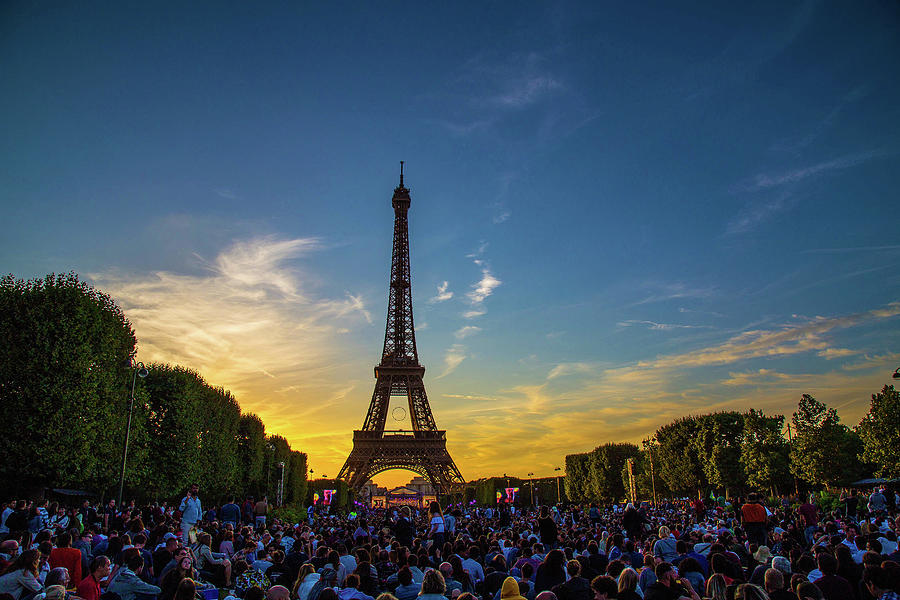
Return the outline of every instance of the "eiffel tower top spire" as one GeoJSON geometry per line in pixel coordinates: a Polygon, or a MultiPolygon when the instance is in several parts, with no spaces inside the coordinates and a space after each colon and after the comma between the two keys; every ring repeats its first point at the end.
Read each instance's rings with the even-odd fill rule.
{"type": "Polygon", "coordinates": [[[421,369],[418,360],[413,319],[407,214],[411,203],[409,189],[404,186],[403,175],[403,161],[401,161],[400,184],[393,190],[392,205],[395,212],[392,256],[387,320],[381,367],[416,367],[421,369]]]}

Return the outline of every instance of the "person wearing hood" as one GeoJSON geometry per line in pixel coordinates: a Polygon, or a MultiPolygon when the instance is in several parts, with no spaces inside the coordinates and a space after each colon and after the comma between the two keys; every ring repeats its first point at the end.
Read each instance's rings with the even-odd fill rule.
{"type": "Polygon", "coordinates": [[[525,597],[521,595],[520,591],[519,584],[513,577],[507,577],[502,584],[500,591],[500,600],[526,600],[525,597]]]}

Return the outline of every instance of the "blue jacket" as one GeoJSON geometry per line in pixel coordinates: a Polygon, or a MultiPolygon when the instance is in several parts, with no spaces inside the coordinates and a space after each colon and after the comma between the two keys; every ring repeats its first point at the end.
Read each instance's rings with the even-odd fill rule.
{"type": "Polygon", "coordinates": [[[186,496],[182,500],[179,508],[182,512],[182,522],[189,524],[196,524],[201,518],[202,514],[201,500],[197,497],[192,497],[190,498],[186,496]]]}

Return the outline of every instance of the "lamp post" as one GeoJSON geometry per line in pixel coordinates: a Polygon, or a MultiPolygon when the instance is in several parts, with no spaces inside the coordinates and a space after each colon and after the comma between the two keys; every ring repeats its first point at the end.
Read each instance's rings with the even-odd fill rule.
{"type": "MultiPolygon", "coordinates": [[[[557,503],[559,504],[561,503],[560,482],[560,477],[558,474],[556,478],[557,480],[557,490],[558,494],[557,503]]],[[[557,472],[561,471],[561,467],[556,467],[553,471],[557,472]]]]}
{"type": "Polygon", "coordinates": [[[535,504],[534,493],[533,472],[530,472],[526,474],[529,478],[530,491],[531,501],[532,506],[536,505],[535,504]]]}
{"type": "Polygon", "coordinates": [[[266,480],[265,495],[269,496],[270,492],[270,488],[271,466],[273,466],[275,455],[275,446],[271,443],[267,443],[266,446],[271,455],[267,455],[266,466],[266,480]]]}
{"type": "Polygon", "coordinates": [[[132,365],[133,371],[133,381],[129,403],[129,407],[126,430],[120,474],[117,505],[121,508],[122,502],[123,490],[128,448],[130,437],[130,429],[133,415],[134,397],[137,376],[144,379],[149,373],[142,361],[132,365]]]}
{"type": "Polygon", "coordinates": [[[279,484],[277,499],[277,503],[279,507],[283,505],[283,494],[284,474],[285,464],[282,460],[282,462],[277,463],[281,470],[281,474],[279,484]]]}

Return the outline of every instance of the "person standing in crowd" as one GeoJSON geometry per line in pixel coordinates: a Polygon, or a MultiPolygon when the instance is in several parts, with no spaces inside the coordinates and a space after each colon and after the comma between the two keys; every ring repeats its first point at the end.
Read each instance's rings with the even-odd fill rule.
{"type": "Polygon", "coordinates": [[[201,502],[198,495],[199,491],[199,485],[195,483],[191,485],[186,495],[182,500],[178,509],[182,512],[181,521],[182,540],[185,545],[190,545],[190,532],[200,520],[202,515],[202,509],[201,502]]]}
{"type": "Polygon", "coordinates": [[[222,506],[220,513],[223,524],[231,524],[233,528],[237,529],[241,521],[241,508],[236,502],[235,496],[231,496],[228,503],[222,506]]]}
{"type": "Polygon", "coordinates": [[[254,506],[253,513],[254,511],[255,525],[257,530],[265,528],[268,511],[268,507],[267,496],[263,496],[254,506]]]}

